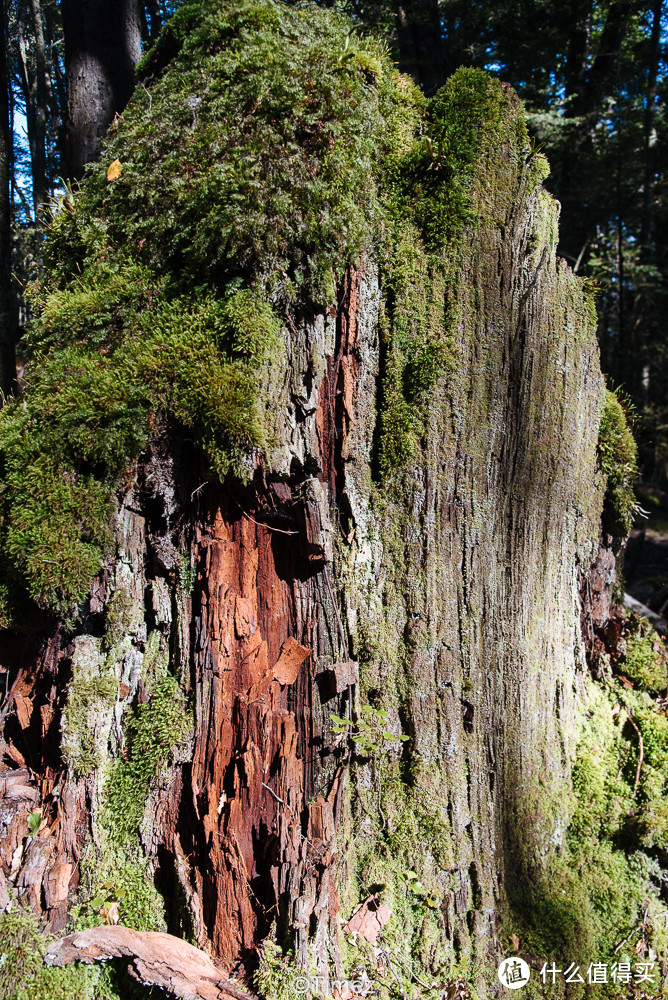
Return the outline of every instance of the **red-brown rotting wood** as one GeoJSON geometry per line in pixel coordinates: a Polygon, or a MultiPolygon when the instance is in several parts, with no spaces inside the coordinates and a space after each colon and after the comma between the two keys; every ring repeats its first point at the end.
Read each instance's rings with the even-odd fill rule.
{"type": "Polygon", "coordinates": [[[329,820],[319,823],[311,839],[308,801],[314,794],[321,769],[322,711],[316,674],[320,654],[333,660],[339,633],[323,611],[323,587],[319,569],[303,558],[299,537],[280,533],[242,513],[237,503],[224,503],[212,492],[196,541],[199,575],[197,589],[193,677],[196,711],[196,736],[188,789],[184,787],[183,797],[191,796],[190,806],[163,818],[162,841],[171,848],[176,833],[179,851],[189,859],[190,889],[201,901],[200,945],[211,944],[216,955],[226,962],[248,961],[273,920],[294,922],[294,913],[285,911],[297,901],[306,931],[315,905],[322,871],[331,863],[331,853],[325,858],[335,832],[329,803],[329,820]]]}
{"type": "Polygon", "coordinates": [[[326,372],[320,385],[316,417],[318,433],[320,465],[319,477],[327,486],[332,500],[340,495],[343,485],[343,465],[347,457],[347,438],[354,419],[354,399],[359,367],[359,356],[357,346],[357,332],[360,286],[365,276],[364,262],[358,271],[350,266],[345,272],[341,292],[341,305],[337,317],[337,329],[336,348],[333,356],[327,359],[326,372]]]}

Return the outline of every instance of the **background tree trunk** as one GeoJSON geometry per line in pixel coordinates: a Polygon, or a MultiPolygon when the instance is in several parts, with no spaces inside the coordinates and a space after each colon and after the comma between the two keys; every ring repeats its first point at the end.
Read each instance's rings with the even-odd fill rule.
{"type": "Polygon", "coordinates": [[[396,8],[396,17],[399,53],[399,63],[402,70],[412,76],[428,96],[433,96],[438,88],[444,84],[450,68],[446,67],[440,13],[438,0],[414,0],[408,3],[397,3],[396,8]]]}
{"type": "Polygon", "coordinates": [[[12,250],[10,189],[12,154],[12,139],[10,123],[9,87],[6,40],[7,12],[6,0],[1,0],[0,5],[0,390],[6,394],[10,392],[16,380],[15,351],[15,304],[12,286],[11,248],[12,250]]]}
{"type": "Polygon", "coordinates": [[[82,177],[85,165],[96,157],[99,142],[117,113],[123,110],[131,96],[135,85],[134,69],[141,54],[141,19],[137,0],[120,0],[114,4],[101,0],[63,0],[62,9],[67,79],[68,111],[66,131],[67,139],[67,170],[69,178],[78,179],[82,177]]]}

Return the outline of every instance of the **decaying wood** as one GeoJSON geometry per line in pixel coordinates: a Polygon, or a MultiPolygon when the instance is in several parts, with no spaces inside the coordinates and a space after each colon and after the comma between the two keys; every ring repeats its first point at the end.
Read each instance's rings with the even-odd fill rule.
{"type": "Polygon", "coordinates": [[[349,921],[344,927],[344,932],[349,934],[358,933],[374,946],[383,927],[391,917],[391,913],[388,907],[384,904],[374,895],[365,900],[354,912],[349,921]]]}
{"type": "Polygon", "coordinates": [[[218,968],[203,951],[170,934],[154,932],[140,932],[121,925],[98,927],[72,934],[58,940],[48,946],[45,958],[48,965],[67,966],[76,962],[93,963],[118,958],[130,958],[130,972],[144,984],[157,986],[174,994],[182,1000],[252,1000],[250,994],[228,978],[227,973],[218,968]]]}
{"type": "MultiPolygon", "coordinates": [[[[141,844],[167,902],[183,898],[188,913],[167,916],[188,922],[199,945],[240,976],[256,962],[258,946],[275,923],[300,967],[340,975],[339,926],[376,941],[389,912],[369,901],[340,920],[337,879],[346,877],[345,838],[336,841],[337,826],[351,830],[356,799],[372,790],[372,768],[360,768],[365,784],[348,772],[349,750],[332,732],[332,713],[355,720],[358,661],[364,661],[365,689],[391,710],[390,734],[403,730],[435,829],[447,844],[448,871],[432,868],[432,883],[439,894],[439,947],[482,965],[498,945],[498,914],[509,878],[524,878],[523,859],[540,859],[567,821],[567,804],[548,830],[534,793],[567,803],[579,686],[585,664],[578,626],[578,572],[592,636],[606,625],[614,563],[608,550],[599,552],[598,577],[581,581],[595,554],[596,502],[582,510],[596,462],[596,431],[602,387],[593,330],[584,329],[570,273],[541,247],[544,205],[518,188],[513,157],[495,155],[484,174],[501,181],[480,225],[478,245],[465,260],[452,347],[458,366],[447,391],[426,410],[424,438],[384,515],[371,503],[372,474],[378,429],[381,298],[377,271],[367,257],[345,273],[338,305],[294,322],[288,338],[288,372],[275,394],[276,445],[247,483],[215,483],[166,430],[153,436],[116,515],[117,558],[109,560],[91,595],[85,635],[49,635],[16,691],[4,736],[27,767],[0,780],[0,825],[5,821],[7,846],[0,845],[2,872],[33,907],[48,906],[49,920],[60,921],[81,877],[80,853],[95,835],[92,804],[100,794],[99,777],[78,779],[60,765],[60,735],[70,686],[82,651],[97,649],[116,595],[129,610],[116,670],[117,694],[98,728],[115,757],[124,753],[123,713],[149,696],[145,670],[149,648],[161,650],[189,696],[195,718],[191,744],[152,787],[141,827],[141,844]],[[38,802],[49,827],[28,845],[27,817],[38,802]],[[185,555],[195,578],[187,590],[176,585],[185,555]],[[28,792],[13,802],[11,784],[28,792]],[[41,776],[38,790],[27,768],[41,776]]],[[[175,937],[110,926],[70,935],[48,949],[53,963],[128,957],[137,976],[186,998],[209,1000],[245,996],[205,955],[175,937]]],[[[348,843],[372,836],[361,818],[348,843]]]]}

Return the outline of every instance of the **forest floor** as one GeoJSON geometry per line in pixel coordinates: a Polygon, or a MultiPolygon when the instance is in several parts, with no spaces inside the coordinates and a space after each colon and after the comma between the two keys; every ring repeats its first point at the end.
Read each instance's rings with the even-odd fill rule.
{"type": "Polygon", "coordinates": [[[625,591],[663,618],[668,619],[668,489],[645,484],[637,492],[642,507],[647,516],[638,516],[633,530],[628,541],[624,561],[625,591]]]}

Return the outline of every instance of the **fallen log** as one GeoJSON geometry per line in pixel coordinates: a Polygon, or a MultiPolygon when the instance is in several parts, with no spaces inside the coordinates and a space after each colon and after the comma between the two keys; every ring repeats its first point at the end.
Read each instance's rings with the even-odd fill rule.
{"type": "Polygon", "coordinates": [[[205,952],[170,934],[154,932],[141,932],[121,925],[97,927],[68,935],[49,944],[45,954],[46,964],[56,966],[68,966],[76,962],[93,963],[119,958],[130,959],[129,972],[146,985],[155,985],[183,1000],[253,1000],[253,996],[234,981],[229,979],[225,971],[216,967],[205,952]]]}
{"type": "Polygon", "coordinates": [[[638,615],[647,619],[661,636],[666,637],[668,634],[668,622],[660,615],[627,593],[624,593],[624,606],[629,610],[638,615]]]}

